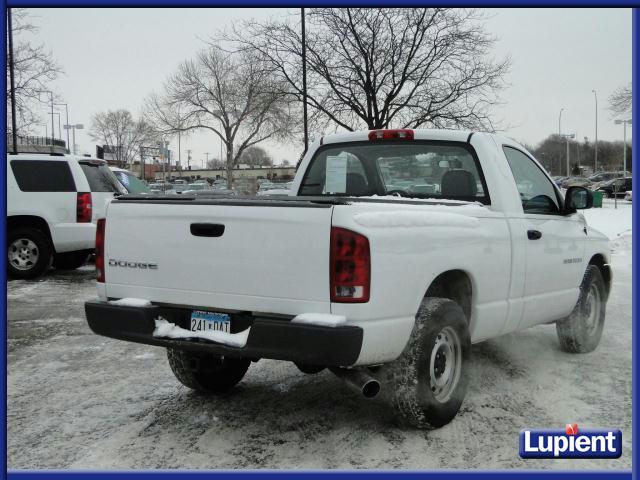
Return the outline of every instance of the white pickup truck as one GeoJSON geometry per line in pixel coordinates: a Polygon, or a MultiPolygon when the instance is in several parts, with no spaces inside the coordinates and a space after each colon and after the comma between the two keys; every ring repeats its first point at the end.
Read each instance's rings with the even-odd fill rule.
{"type": "Polygon", "coordinates": [[[299,165],[290,197],[228,198],[197,196],[122,196],[110,202],[104,220],[99,221],[96,245],[99,300],[86,303],[87,322],[95,333],[118,339],[166,347],[170,365],[178,380],[192,389],[216,393],[229,389],[241,380],[251,363],[263,358],[291,361],[308,374],[328,368],[370,398],[380,391],[410,425],[427,428],[443,426],[457,414],[467,388],[471,344],[538,324],[555,323],[562,349],[579,354],[596,348],[602,333],[611,279],[608,238],[588,225],[577,210],[592,207],[592,192],[582,187],[569,188],[564,197],[537,161],[519,143],[495,134],[434,130],[377,130],[324,136],[311,146],[299,165]]]}

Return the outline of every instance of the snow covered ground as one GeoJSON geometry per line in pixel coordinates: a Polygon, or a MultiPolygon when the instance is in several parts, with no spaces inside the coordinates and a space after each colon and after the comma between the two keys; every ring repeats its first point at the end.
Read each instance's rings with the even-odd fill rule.
{"type": "Polygon", "coordinates": [[[588,222],[614,239],[614,280],[602,342],[596,351],[587,355],[570,355],[559,351],[554,326],[541,326],[475,345],[472,352],[471,386],[458,418],[442,429],[429,432],[399,428],[386,404],[356,396],[328,371],[315,375],[303,375],[292,364],[263,360],[251,366],[245,379],[228,395],[212,398],[192,393],[173,378],[163,349],[106,339],[92,334],[84,321],[83,302],[95,296],[92,269],[52,274],[37,282],[13,281],[8,283],[8,468],[136,469],[141,468],[250,468],[497,469],[629,469],[631,464],[631,205],[621,201],[616,211],[610,201],[602,208],[585,212],[588,222]],[[581,427],[617,427],[623,431],[623,456],[615,460],[521,460],[518,455],[518,433],[521,428],[564,428],[566,423],[577,423],[581,427]]]}

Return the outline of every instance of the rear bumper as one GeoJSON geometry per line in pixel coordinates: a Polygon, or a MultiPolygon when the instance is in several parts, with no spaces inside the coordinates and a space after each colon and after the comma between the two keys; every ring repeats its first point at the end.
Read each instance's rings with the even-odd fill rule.
{"type": "Polygon", "coordinates": [[[349,366],[354,364],[358,358],[362,346],[363,330],[355,326],[327,327],[292,323],[286,319],[261,317],[243,313],[231,314],[231,331],[235,333],[250,327],[250,332],[245,346],[241,348],[233,347],[201,339],[174,339],[154,337],[155,319],[161,316],[168,321],[184,328],[188,328],[191,309],[161,306],[135,307],[114,305],[100,301],[85,302],[85,311],[88,323],[92,331],[99,335],[122,340],[177,349],[206,352],[233,357],[242,357],[254,359],[263,358],[292,361],[305,364],[333,366],[349,366]]]}

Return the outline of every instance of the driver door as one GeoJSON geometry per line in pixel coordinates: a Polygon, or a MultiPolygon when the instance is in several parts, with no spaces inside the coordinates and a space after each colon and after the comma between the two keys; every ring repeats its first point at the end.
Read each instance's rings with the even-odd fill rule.
{"type": "Polygon", "coordinates": [[[510,330],[514,330],[559,319],[569,314],[577,302],[582,271],[585,267],[583,258],[586,234],[584,217],[578,213],[563,215],[560,195],[550,180],[535,161],[523,152],[510,146],[504,146],[503,149],[512,172],[522,201],[522,214],[509,219],[512,226],[513,243],[519,242],[521,246],[513,251],[525,255],[524,267],[525,273],[522,296],[522,316],[517,328],[512,322],[510,330]]]}

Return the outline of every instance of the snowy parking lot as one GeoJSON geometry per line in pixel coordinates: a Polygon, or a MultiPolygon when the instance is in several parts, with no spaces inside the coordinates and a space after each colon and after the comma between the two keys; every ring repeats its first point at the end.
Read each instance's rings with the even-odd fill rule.
{"type": "Polygon", "coordinates": [[[631,203],[606,201],[604,208],[585,211],[589,223],[613,239],[612,265],[614,278],[601,345],[593,354],[573,355],[560,351],[554,326],[539,326],[473,346],[470,389],[459,415],[445,428],[428,432],[397,427],[392,413],[382,401],[359,398],[328,370],[316,375],[303,375],[293,364],[264,360],[252,365],[243,381],[230,393],[218,398],[198,395],[179,384],[170,371],[164,349],[94,336],[85,322],[83,303],[95,297],[94,272],[89,266],[73,272],[53,272],[38,281],[9,281],[8,286],[8,468],[13,469],[150,469],[196,468],[217,469],[252,468],[348,469],[355,468],[388,469],[500,469],[504,468],[563,469],[631,469],[631,399],[632,338],[631,203]],[[623,435],[623,455],[616,460],[522,460],[518,454],[518,432],[523,428],[563,428],[569,422],[584,427],[621,428],[623,435]]]}

